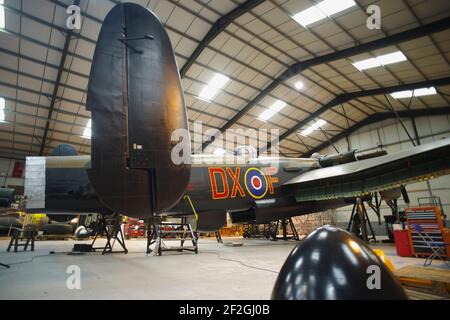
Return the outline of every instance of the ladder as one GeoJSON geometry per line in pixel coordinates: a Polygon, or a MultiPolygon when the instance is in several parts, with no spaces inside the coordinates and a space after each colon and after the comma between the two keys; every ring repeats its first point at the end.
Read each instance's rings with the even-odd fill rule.
{"type": "Polygon", "coordinates": [[[198,253],[198,239],[192,228],[191,224],[187,223],[186,218],[181,218],[181,223],[162,221],[159,219],[150,218],[148,222],[147,237],[147,252],[148,254],[154,251],[161,257],[163,251],[178,251],[176,252],[190,251],[196,254],[198,253]],[[167,246],[164,240],[173,240],[180,241],[180,246],[167,246]],[[191,241],[193,245],[185,245],[185,241],[191,241]],[[154,244],[156,246],[152,249],[149,247],[154,244]]]}

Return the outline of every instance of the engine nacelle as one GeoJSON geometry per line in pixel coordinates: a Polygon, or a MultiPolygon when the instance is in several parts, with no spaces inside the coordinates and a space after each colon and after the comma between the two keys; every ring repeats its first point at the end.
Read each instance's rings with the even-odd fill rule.
{"type": "Polygon", "coordinates": [[[341,164],[357,161],[357,159],[355,155],[356,149],[354,149],[354,150],[343,153],[336,154],[330,155],[321,155],[317,153],[313,154],[312,157],[318,159],[319,163],[321,167],[328,167],[341,164]]]}
{"type": "Polygon", "coordinates": [[[356,155],[357,149],[355,149],[344,153],[340,153],[331,155],[321,155],[315,152],[311,157],[318,160],[321,167],[327,167],[358,161],[383,156],[387,154],[387,152],[383,150],[381,151],[377,151],[369,153],[356,155]]]}

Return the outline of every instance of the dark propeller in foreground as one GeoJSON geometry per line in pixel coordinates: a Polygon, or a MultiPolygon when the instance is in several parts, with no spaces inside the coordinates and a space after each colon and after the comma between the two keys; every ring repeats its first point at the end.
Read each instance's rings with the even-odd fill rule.
{"type": "Polygon", "coordinates": [[[324,226],[313,231],[295,247],[286,260],[279,273],[272,294],[272,299],[281,300],[346,300],[350,299],[367,300],[404,300],[409,299],[399,281],[374,252],[370,249],[366,243],[343,230],[332,226],[324,226]]]}

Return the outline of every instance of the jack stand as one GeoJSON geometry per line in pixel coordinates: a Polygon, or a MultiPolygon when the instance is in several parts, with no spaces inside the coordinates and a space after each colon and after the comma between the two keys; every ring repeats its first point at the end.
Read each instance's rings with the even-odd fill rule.
{"type": "Polygon", "coordinates": [[[223,245],[223,241],[221,237],[220,231],[216,231],[215,233],[216,239],[218,243],[222,243],[223,245]]]}
{"type": "Polygon", "coordinates": [[[279,226],[281,223],[282,231],[282,239],[286,241],[286,240],[291,239],[298,241],[300,240],[298,233],[295,227],[291,218],[286,218],[288,219],[282,219],[278,220],[275,224],[274,230],[272,230],[272,240],[274,241],[278,240],[278,239],[277,235],[279,226]],[[287,234],[287,227],[289,224],[292,234],[290,237],[287,234]]]}
{"type": "Polygon", "coordinates": [[[367,201],[367,203],[371,209],[375,212],[378,218],[378,224],[381,225],[381,206],[382,198],[380,193],[380,197],[378,197],[378,193],[376,191],[373,195],[373,199],[367,201]],[[373,200],[375,201],[372,201],[373,200]]]}
{"type": "Polygon", "coordinates": [[[35,226],[31,225],[28,225],[23,228],[23,230],[16,228],[12,228],[11,238],[10,242],[7,248],[7,252],[9,252],[13,246],[14,248],[14,252],[18,252],[18,247],[22,246],[24,249],[24,251],[27,251],[28,246],[30,245],[31,252],[32,251],[34,251],[35,245],[35,240],[36,230],[35,226]],[[26,242],[21,242],[18,240],[24,241],[26,242]]]}
{"type": "Polygon", "coordinates": [[[367,211],[364,204],[365,199],[360,197],[356,198],[353,206],[352,211],[347,230],[351,232],[363,240],[367,242],[371,240],[376,241],[376,237],[369,219],[367,211]],[[371,233],[371,236],[369,240],[367,229],[367,225],[368,225],[371,233]]]}
{"type": "Polygon", "coordinates": [[[160,219],[155,217],[155,218],[149,217],[147,223],[147,238],[146,253],[149,254],[152,252],[151,245],[153,245],[157,240],[157,230],[156,223],[157,223],[156,219],[160,219]]]}
{"type": "Polygon", "coordinates": [[[98,249],[102,249],[102,256],[106,253],[128,253],[125,243],[124,237],[121,226],[121,216],[115,213],[111,218],[107,218],[103,215],[102,215],[94,228],[95,237],[91,245],[92,247],[92,252],[98,249]],[[94,244],[98,237],[105,235],[107,239],[107,244],[103,247],[94,247],[94,244]],[[116,240],[123,249],[123,251],[113,251],[113,247],[115,243],[116,240]],[[115,242],[111,243],[112,239],[115,242]]]}
{"type": "Polygon", "coordinates": [[[397,199],[392,199],[394,200],[390,200],[386,201],[387,204],[390,208],[392,212],[392,213],[395,217],[395,221],[396,223],[400,223],[400,217],[398,207],[397,199]]]}

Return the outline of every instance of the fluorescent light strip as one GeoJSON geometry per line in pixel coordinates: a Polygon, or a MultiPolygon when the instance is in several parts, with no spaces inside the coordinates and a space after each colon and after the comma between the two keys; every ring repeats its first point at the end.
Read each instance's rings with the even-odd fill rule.
{"type": "Polygon", "coordinates": [[[379,67],[391,64],[400,62],[405,61],[407,60],[406,56],[400,51],[395,52],[383,55],[373,58],[371,58],[363,60],[353,63],[354,66],[360,71],[377,67],[379,67]]]}
{"type": "Polygon", "coordinates": [[[319,120],[315,122],[308,127],[302,131],[301,132],[300,134],[304,136],[307,136],[327,123],[327,122],[321,119],[319,119],[319,120]]]}
{"type": "Polygon", "coordinates": [[[356,5],[355,0],[324,0],[316,5],[309,8],[298,13],[293,16],[293,18],[296,22],[305,27],[313,23],[321,20],[331,16],[337,13],[345,10],[351,7],[356,5]]]}
{"type": "MultiPolygon", "coordinates": [[[[414,92],[414,97],[424,96],[437,94],[435,87],[428,87],[430,88],[425,88],[415,89],[414,92]]],[[[390,94],[393,98],[398,99],[407,98],[411,98],[412,94],[413,94],[413,90],[408,90],[404,91],[400,91],[390,94]]]]}
{"type": "Polygon", "coordinates": [[[226,83],[230,80],[228,77],[221,74],[215,74],[211,80],[209,82],[201,91],[198,97],[204,100],[209,101],[214,97],[216,96],[220,89],[224,87],[226,83]]]}
{"type": "Polygon", "coordinates": [[[222,156],[226,154],[226,150],[225,150],[221,148],[216,148],[213,153],[214,155],[218,156],[222,156]]]}
{"type": "Polygon", "coordinates": [[[214,96],[216,96],[219,90],[216,88],[211,87],[208,85],[207,84],[202,90],[199,95],[200,98],[204,100],[209,102],[214,96]]]}
{"type": "Polygon", "coordinates": [[[82,137],[87,139],[91,139],[91,120],[90,118],[87,124],[87,125],[84,130],[83,135],[82,137]]]}
{"type": "Polygon", "coordinates": [[[261,120],[266,121],[282,109],[286,106],[286,103],[284,101],[278,100],[274,102],[269,108],[262,112],[258,118],[261,120]]]}
{"type": "Polygon", "coordinates": [[[311,24],[318,21],[326,18],[327,16],[322,12],[315,6],[313,6],[294,15],[293,18],[295,21],[304,27],[306,27],[311,24]]]}
{"type": "Polygon", "coordinates": [[[4,0],[0,0],[0,29],[4,29],[5,27],[5,11],[3,6],[4,2],[4,0]]]}
{"type": "Polygon", "coordinates": [[[0,97],[0,122],[4,122],[6,121],[5,118],[5,99],[2,97],[0,97]]]}
{"type": "Polygon", "coordinates": [[[407,60],[406,56],[400,51],[396,51],[391,53],[383,55],[377,57],[377,59],[382,65],[386,65],[400,62],[405,61],[407,60]]]}

